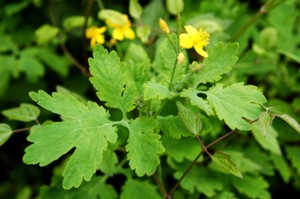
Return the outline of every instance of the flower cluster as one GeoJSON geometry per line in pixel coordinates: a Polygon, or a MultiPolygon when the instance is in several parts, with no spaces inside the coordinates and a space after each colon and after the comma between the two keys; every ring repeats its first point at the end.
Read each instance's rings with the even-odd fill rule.
{"type": "MultiPolygon", "coordinates": [[[[121,25],[112,22],[108,19],[106,19],[106,23],[109,28],[112,28],[112,42],[113,44],[116,40],[121,41],[125,39],[133,39],[135,38],[135,34],[131,27],[131,23],[127,15],[124,14],[123,16],[125,20],[125,23],[121,25]]],[[[92,26],[86,30],[86,36],[89,40],[90,38],[90,43],[91,47],[93,47],[97,44],[103,44],[105,41],[104,33],[107,29],[107,27],[100,27],[92,26]]]]}

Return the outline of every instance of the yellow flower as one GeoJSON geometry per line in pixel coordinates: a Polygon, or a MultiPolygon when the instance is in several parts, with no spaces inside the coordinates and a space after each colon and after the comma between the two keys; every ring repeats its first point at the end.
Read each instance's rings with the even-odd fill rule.
{"type": "Polygon", "coordinates": [[[123,14],[125,15],[123,15],[126,20],[126,23],[122,25],[112,23],[108,18],[106,21],[107,25],[115,29],[113,30],[112,34],[112,37],[117,40],[121,41],[125,38],[129,39],[133,39],[135,38],[135,34],[133,30],[131,28],[131,24],[129,20],[127,15],[123,14]]]}
{"type": "Polygon", "coordinates": [[[103,34],[106,30],[108,28],[104,27],[101,27],[99,28],[95,26],[92,27],[87,29],[86,32],[86,37],[90,39],[91,39],[90,44],[93,48],[94,47],[96,43],[101,44],[103,44],[105,41],[104,35],[103,34]]]}
{"type": "Polygon", "coordinates": [[[189,25],[190,26],[185,26],[185,29],[187,33],[180,34],[179,38],[181,47],[188,49],[194,47],[197,53],[206,58],[208,57],[208,53],[203,50],[203,47],[208,45],[209,41],[209,34],[201,29],[198,31],[193,27],[189,25]]]}
{"type": "Polygon", "coordinates": [[[160,28],[164,31],[162,32],[166,32],[164,33],[169,34],[170,32],[168,25],[166,22],[165,20],[164,22],[164,20],[160,18],[159,21],[160,28]]]}

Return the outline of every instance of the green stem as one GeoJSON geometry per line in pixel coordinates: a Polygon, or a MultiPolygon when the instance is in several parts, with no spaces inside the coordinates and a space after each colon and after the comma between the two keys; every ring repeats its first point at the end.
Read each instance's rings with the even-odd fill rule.
{"type": "Polygon", "coordinates": [[[261,17],[264,14],[268,12],[276,7],[280,4],[287,0],[285,0],[279,1],[281,2],[274,3],[273,0],[269,0],[263,5],[262,5],[258,12],[251,18],[250,18],[248,22],[241,27],[239,31],[238,31],[231,37],[230,41],[235,41],[250,27],[253,23],[257,21],[257,19],[261,17]]]}
{"type": "Polygon", "coordinates": [[[100,10],[104,10],[105,8],[102,2],[102,0],[97,0],[98,5],[100,9],[100,10]]]}

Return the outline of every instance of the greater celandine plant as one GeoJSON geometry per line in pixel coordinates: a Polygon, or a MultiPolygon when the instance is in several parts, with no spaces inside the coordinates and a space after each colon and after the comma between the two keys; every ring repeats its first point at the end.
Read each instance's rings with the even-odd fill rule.
{"type": "MultiPolygon", "coordinates": [[[[132,42],[129,46],[128,51],[123,61],[115,51],[108,52],[101,44],[105,42],[103,34],[108,28],[91,27],[85,34],[90,38],[93,49],[93,57],[89,59],[89,63],[91,76],[89,80],[94,87],[101,103],[84,100],[69,92],[58,91],[49,95],[43,90],[28,93],[32,100],[45,109],[61,116],[62,121],[49,121],[32,126],[28,139],[32,144],[26,148],[23,160],[27,164],[38,164],[45,167],[68,153],[62,168],[62,187],[68,190],[74,187],[78,190],[99,190],[91,193],[106,198],[116,198],[118,193],[106,182],[109,177],[118,174],[126,175],[126,182],[122,189],[121,198],[134,198],[143,197],[162,198],[157,193],[154,185],[145,179],[138,182],[139,177],[154,175],[157,185],[165,198],[171,198],[174,192],[196,164],[204,153],[210,158],[221,171],[243,178],[243,174],[228,154],[220,151],[210,152],[209,148],[237,131],[249,131],[253,125],[266,133],[275,117],[279,117],[286,121],[299,132],[299,124],[289,116],[272,114],[269,108],[263,107],[267,100],[260,90],[252,85],[246,85],[242,82],[227,85],[220,82],[222,75],[227,74],[238,60],[237,55],[239,44],[219,42],[204,50],[209,43],[209,34],[202,29],[197,30],[191,25],[184,26],[186,33],[181,33],[179,21],[177,34],[171,32],[166,22],[161,19],[159,24],[166,36],[158,46],[152,64],[144,49],[132,42]],[[225,123],[232,131],[221,136],[211,143],[204,143],[204,139],[213,129],[213,123],[216,118],[225,123]],[[173,185],[166,185],[162,178],[165,171],[161,164],[164,157],[171,168],[177,170],[174,176],[178,181],[173,185]],[[204,59],[190,63],[186,49],[193,49],[204,59]],[[183,145],[195,149],[197,153],[181,154],[173,149],[183,145]],[[190,164],[183,164],[184,168],[178,169],[181,165],[182,159],[188,159],[190,164]],[[102,171],[100,175],[94,175],[98,170],[102,171]],[[117,156],[120,152],[124,156],[117,156]]],[[[125,21],[125,26],[121,26],[108,21],[107,24],[114,28],[112,34],[114,39],[121,40],[125,38],[132,39],[135,35],[131,30],[129,21],[125,21]]],[[[18,109],[8,110],[3,113],[9,117],[22,109],[28,117],[26,121],[37,120],[39,109],[33,105],[23,104],[18,109]]],[[[206,196],[213,196],[214,190],[220,190],[221,185],[216,183],[208,186],[215,186],[212,191],[203,191],[206,196]]],[[[9,126],[2,126],[8,138],[12,131],[9,126]]],[[[183,189],[193,192],[183,185],[183,189]]],[[[44,188],[44,194],[50,194],[44,188]]]]}

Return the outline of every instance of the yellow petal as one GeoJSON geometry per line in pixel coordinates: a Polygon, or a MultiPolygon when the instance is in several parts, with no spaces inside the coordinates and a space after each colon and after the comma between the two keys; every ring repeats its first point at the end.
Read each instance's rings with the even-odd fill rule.
{"type": "Polygon", "coordinates": [[[87,29],[86,30],[86,37],[88,38],[92,38],[94,34],[96,27],[94,26],[92,27],[91,27],[87,29]]]}
{"type": "Polygon", "coordinates": [[[187,49],[190,48],[194,47],[193,46],[193,41],[191,37],[189,37],[191,36],[185,33],[182,34],[181,33],[179,37],[180,41],[180,46],[187,49]]]}
{"type": "Polygon", "coordinates": [[[133,30],[131,28],[127,28],[123,30],[125,32],[123,32],[125,37],[129,39],[134,39],[135,38],[135,34],[133,30]]]}
{"type": "Polygon", "coordinates": [[[98,44],[102,44],[106,41],[105,40],[103,35],[99,35],[95,37],[95,39],[98,44]]]}
{"type": "Polygon", "coordinates": [[[97,30],[97,34],[101,34],[105,32],[107,28],[105,27],[100,27],[102,28],[97,28],[96,32],[97,30]]]}
{"type": "Polygon", "coordinates": [[[202,56],[206,58],[208,57],[208,53],[203,50],[203,46],[195,45],[194,47],[197,53],[202,56]]]}
{"type": "Polygon", "coordinates": [[[114,29],[112,33],[112,37],[117,40],[122,41],[124,38],[123,32],[118,28],[117,28],[115,29],[114,29]]]}
{"type": "Polygon", "coordinates": [[[193,37],[194,35],[195,37],[198,33],[198,32],[193,26],[187,25],[189,26],[184,26],[185,29],[187,33],[188,34],[193,37]]]}

